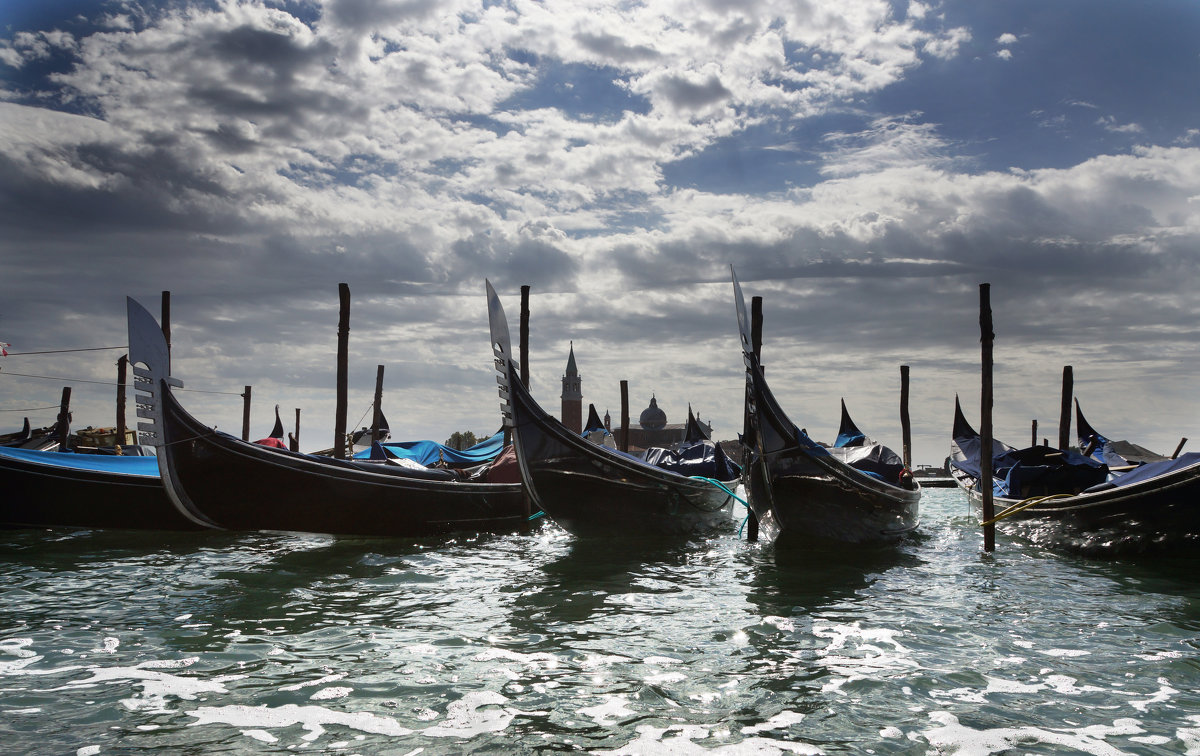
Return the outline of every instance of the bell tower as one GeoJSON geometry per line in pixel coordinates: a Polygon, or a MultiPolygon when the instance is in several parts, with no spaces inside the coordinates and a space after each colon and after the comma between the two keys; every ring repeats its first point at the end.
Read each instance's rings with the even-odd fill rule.
{"type": "Polygon", "coordinates": [[[562,379],[561,412],[561,421],[566,428],[578,434],[582,432],[582,403],[581,380],[579,376],[573,351],[573,341],[571,347],[565,373],[562,379]]]}

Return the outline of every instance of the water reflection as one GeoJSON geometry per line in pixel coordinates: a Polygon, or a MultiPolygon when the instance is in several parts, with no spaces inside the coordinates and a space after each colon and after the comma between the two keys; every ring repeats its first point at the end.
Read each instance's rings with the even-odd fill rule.
{"type": "Polygon", "coordinates": [[[677,590],[675,584],[682,577],[678,571],[696,558],[697,553],[703,550],[703,542],[679,538],[665,539],[583,539],[570,536],[564,551],[540,566],[538,579],[513,603],[511,620],[518,632],[537,633],[557,625],[574,626],[620,611],[622,602],[638,596],[650,599],[642,609],[653,612],[653,596],[677,590]],[[664,572],[671,572],[669,581],[659,579],[664,572]]]}

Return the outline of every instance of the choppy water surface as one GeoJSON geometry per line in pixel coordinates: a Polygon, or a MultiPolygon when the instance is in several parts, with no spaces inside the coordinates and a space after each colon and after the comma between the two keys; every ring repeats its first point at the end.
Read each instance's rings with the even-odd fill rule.
{"type": "Polygon", "coordinates": [[[1200,598],[1196,560],[1098,561],[1056,554],[1001,535],[994,557],[981,556],[981,537],[958,490],[929,489],[920,534],[892,551],[782,556],[739,540],[736,533],[700,542],[655,545],[581,542],[549,526],[529,535],[415,542],[274,534],[137,534],[113,532],[0,532],[0,751],[17,754],[257,753],[392,754],[491,752],[708,753],[1200,753],[1200,598]]]}

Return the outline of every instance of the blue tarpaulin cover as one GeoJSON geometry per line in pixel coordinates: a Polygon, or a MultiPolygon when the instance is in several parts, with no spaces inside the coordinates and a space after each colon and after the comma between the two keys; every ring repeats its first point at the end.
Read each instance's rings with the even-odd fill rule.
{"type": "Polygon", "coordinates": [[[703,477],[723,481],[732,480],[740,476],[740,468],[727,457],[721,447],[710,441],[701,441],[672,450],[659,447],[651,447],[645,451],[643,461],[656,467],[690,477],[703,477]]]}
{"type": "Polygon", "coordinates": [[[145,477],[159,477],[158,459],[153,456],[125,456],[90,454],[80,454],[72,452],[42,451],[26,449],[0,447],[0,456],[37,464],[102,472],[145,477]]]}
{"type": "MultiPolygon", "coordinates": [[[[434,441],[387,442],[380,445],[389,457],[409,459],[429,467],[443,460],[448,465],[459,465],[470,466],[484,463],[493,459],[501,452],[503,445],[503,433],[499,432],[491,437],[465,450],[457,450],[434,441]]],[[[354,459],[370,459],[371,449],[354,454],[354,459]]]]}
{"type": "Polygon", "coordinates": [[[1170,459],[1144,464],[1131,471],[1117,476],[1112,480],[1092,487],[1086,490],[1093,492],[1131,485],[1162,476],[1175,471],[1200,463],[1200,452],[1192,452],[1180,455],[1177,459],[1170,459]]]}

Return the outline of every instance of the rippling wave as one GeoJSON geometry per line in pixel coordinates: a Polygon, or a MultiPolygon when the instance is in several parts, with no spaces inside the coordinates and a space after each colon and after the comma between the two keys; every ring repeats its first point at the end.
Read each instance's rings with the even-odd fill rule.
{"type": "Polygon", "coordinates": [[[1050,551],[1025,534],[1001,535],[996,553],[987,556],[961,493],[927,490],[921,531],[894,549],[781,554],[728,535],[701,541],[580,541],[548,525],[533,534],[413,541],[274,534],[149,534],[93,531],[11,531],[0,533],[0,738],[6,752],[27,754],[274,753],[400,754],[583,751],[601,753],[1200,753],[1200,600],[1195,559],[1100,561],[1050,551]]]}

